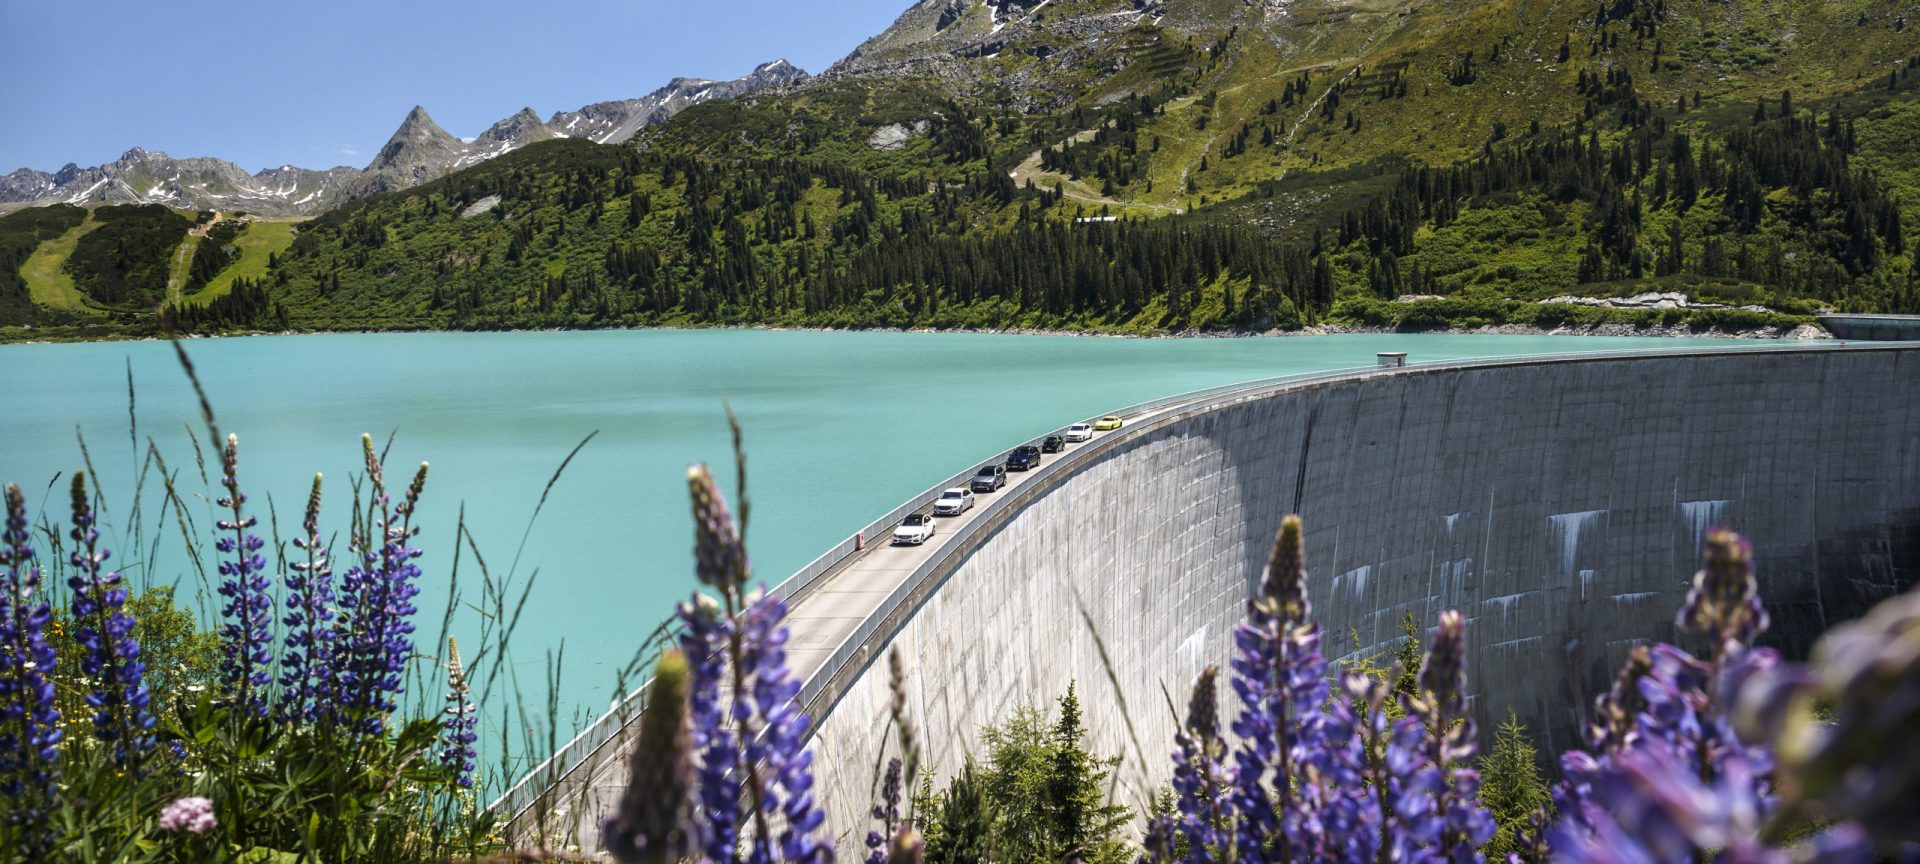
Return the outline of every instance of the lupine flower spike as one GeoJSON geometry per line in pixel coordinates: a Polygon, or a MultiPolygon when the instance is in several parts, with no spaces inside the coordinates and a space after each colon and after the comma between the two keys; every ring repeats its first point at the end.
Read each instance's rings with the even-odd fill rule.
{"type": "Polygon", "coordinates": [[[1684,629],[1705,633],[1714,639],[1716,663],[1752,644],[1753,640],[1769,626],[1768,616],[1759,600],[1750,544],[1740,535],[1723,529],[1710,532],[1705,545],[1705,563],[1697,574],[1677,622],[1684,629]]]}
{"type": "Polygon", "coordinates": [[[74,571],[67,581],[71,590],[75,640],[81,649],[80,667],[93,688],[85,698],[95,710],[93,722],[97,737],[113,746],[113,760],[130,773],[137,773],[142,759],[154,742],[150,731],[156,721],[148,712],[151,697],[143,681],[144,665],[140,659],[140,647],[131,635],[135,621],[122,611],[128,595],[119,572],[103,568],[112,551],[99,546],[99,534],[87,490],[85,472],[75,472],[71,494],[74,548],[69,559],[74,571]]]}
{"type": "Polygon", "coordinates": [[[1401,843],[1402,860],[1411,860],[1418,846],[1429,846],[1443,861],[1470,862],[1482,860],[1476,848],[1491,840],[1496,830],[1491,814],[1478,802],[1479,773],[1467,766],[1476,750],[1474,721],[1465,716],[1465,619],[1458,610],[1446,610],[1441,614],[1434,638],[1421,666],[1417,695],[1404,699],[1407,715],[1394,725],[1387,763],[1400,800],[1402,825],[1396,839],[1401,843]]]}
{"type": "Polygon", "coordinates": [[[602,844],[621,864],[669,864],[691,857],[699,845],[699,833],[693,822],[690,798],[694,784],[691,731],[688,720],[690,669],[686,656],[674,649],[659,659],[640,720],[640,737],[629,758],[630,781],[616,809],[602,826],[602,844]]]}
{"type": "MultiPolygon", "coordinates": [[[[1565,780],[1555,796],[1563,818],[1549,833],[1559,860],[1577,862],[1686,861],[1783,862],[1796,859],[1788,851],[1769,845],[1765,823],[1777,807],[1770,778],[1776,773],[1769,751],[1746,745],[1735,736],[1721,691],[1727,682],[1764,679],[1779,662],[1773,651],[1748,647],[1768,624],[1758,600],[1749,544],[1736,534],[1718,529],[1708,537],[1704,563],[1679,619],[1682,626],[1710,636],[1715,657],[1706,663],[1667,643],[1634,651],[1613,689],[1597,701],[1598,720],[1589,728],[1594,752],[1568,752],[1561,757],[1565,780]]],[[[1802,856],[1821,861],[1855,861],[1867,853],[1856,827],[1843,824],[1818,836],[1802,856]]]]}
{"type": "Polygon", "coordinates": [[[1739,731],[1746,742],[1772,744],[1779,762],[1784,807],[1794,811],[1813,801],[1831,817],[1853,819],[1882,842],[1883,857],[1899,861],[1893,843],[1920,844],[1920,746],[1915,747],[1915,730],[1920,728],[1920,591],[1912,591],[1878,605],[1862,619],[1837,627],[1818,641],[1807,664],[1757,663],[1754,670],[1738,669],[1727,682],[1739,731]],[[1811,712],[1815,703],[1833,706],[1833,718],[1822,723],[1811,712]]]}
{"type": "Polygon", "coordinates": [[[343,576],[334,650],[339,671],[337,703],[346,720],[363,736],[381,735],[404,687],[404,676],[413,655],[413,599],[418,593],[419,567],[413,563],[423,552],[409,544],[419,530],[411,523],[429,468],[422,462],[401,503],[394,505],[387,492],[381,462],[370,436],[363,436],[363,453],[372,497],[370,530],[379,536],[355,536],[353,545],[359,561],[343,576]]]}
{"type": "Polygon", "coordinates": [[[227,695],[242,712],[254,716],[265,716],[267,706],[263,691],[271,683],[269,640],[272,601],[269,592],[271,581],[265,557],[261,553],[265,541],[251,532],[258,519],[244,514],[246,498],[237,479],[237,436],[229,435],[222,453],[224,496],[215,501],[231,515],[215,524],[222,533],[217,542],[217,550],[232,557],[219,562],[219,573],[224,577],[218,592],[225,600],[221,613],[226,622],[221,629],[224,652],[221,677],[227,695]]]}
{"type": "Polygon", "coordinates": [[[456,785],[462,788],[471,788],[475,766],[477,735],[474,730],[478,716],[471,698],[470,688],[461,662],[456,639],[449,637],[448,691],[444,725],[445,736],[440,763],[453,774],[456,785]]]}
{"type": "Polygon", "coordinates": [[[884,864],[889,854],[888,844],[900,825],[900,805],[902,778],[902,762],[897,756],[889,760],[882,778],[880,800],[871,810],[872,817],[880,823],[880,828],[869,831],[865,841],[870,851],[865,860],[866,864],[884,864]]]}
{"type": "Polygon", "coordinates": [[[748,572],[745,552],[724,499],[705,466],[693,466],[688,475],[696,532],[695,566],[701,582],[720,590],[727,612],[697,593],[679,614],[686,627],[680,643],[692,670],[689,707],[700,764],[700,814],[710,833],[703,839],[706,853],[716,861],[734,860],[743,791],[756,821],[747,858],[754,862],[782,860],[796,864],[829,864],[833,858],[832,840],[817,837],[825,816],[814,800],[811,755],[801,748],[810,722],[795,703],[801,684],[787,668],[784,648],[788,633],[782,622],[787,608],[779,598],[761,591],[743,594],[748,572]],[[719,706],[720,677],[731,666],[732,703],[724,714],[719,706]]]}
{"type": "Polygon", "coordinates": [[[333,696],[334,622],[336,615],[328,550],[321,542],[319,522],[323,477],[316,473],[302,524],[302,534],[292,541],[305,558],[291,562],[287,579],[285,651],[282,658],[282,714],[292,720],[310,723],[316,721],[333,696]]]}
{"type": "Polygon", "coordinates": [[[1195,683],[1189,704],[1185,728],[1176,734],[1175,764],[1172,783],[1180,816],[1175,830],[1188,841],[1189,854],[1186,860],[1203,864],[1236,860],[1233,835],[1234,803],[1231,791],[1234,787],[1233,769],[1226,761],[1226,746],[1220,735],[1217,701],[1218,667],[1207,667],[1195,683]]]}
{"type": "Polygon", "coordinates": [[[44,633],[51,616],[50,606],[38,597],[40,571],[34,559],[24,498],[17,484],[5,488],[6,522],[0,545],[0,618],[0,793],[9,797],[7,816],[29,861],[47,850],[55,838],[50,820],[58,801],[58,748],[62,735],[51,675],[56,660],[44,633]]]}
{"type": "MultiPolygon", "coordinates": [[[[1242,850],[1266,850],[1266,857],[1275,862],[1372,858],[1368,815],[1347,790],[1359,789],[1358,760],[1352,745],[1352,717],[1342,700],[1329,701],[1326,667],[1307,595],[1301,522],[1297,516],[1287,516],[1277,536],[1260,594],[1248,602],[1248,620],[1236,629],[1233,686],[1243,707],[1233,727],[1242,742],[1235,756],[1237,835],[1230,842],[1242,850]]],[[[1205,813],[1188,813],[1189,818],[1206,818],[1205,813]]]]}

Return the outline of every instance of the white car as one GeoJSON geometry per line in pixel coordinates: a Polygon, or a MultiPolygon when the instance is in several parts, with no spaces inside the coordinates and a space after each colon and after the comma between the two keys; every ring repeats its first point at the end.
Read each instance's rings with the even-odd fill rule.
{"type": "Polygon", "coordinates": [[[970,490],[957,487],[945,490],[938,499],[934,501],[932,511],[934,515],[947,516],[956,516],[972,508],[974,504],[974,496],[970,490]]]}
{"type": "Polygon", "coordinates": [[[1064,434],[1065,441],[1075,443],[1089,441],[1093,436],[1093,428],[1091,424],[1085,423],[1076,423],[1067,428],[1064,434]]]}
{"type": "Polygon", "coordinates": [[[936,530],[935,521],[930,515],[916,513],[907,515],[892,534],[892,543],[896,545],[921,545],[933,536],[936,530]]]}

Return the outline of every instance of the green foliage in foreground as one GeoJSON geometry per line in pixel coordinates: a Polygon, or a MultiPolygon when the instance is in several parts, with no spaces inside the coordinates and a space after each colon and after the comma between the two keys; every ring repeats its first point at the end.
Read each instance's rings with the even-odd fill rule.
{"type": "Polygon", "coordinates": [[[989,763],[981,769],[970,762],[940,793],[927,790],[915,797],[917,827],[926,838],[926,859],[929,864],[966,864],[986,860],[1023,864],[1074,860],[1095,864],[1127,864],[1136,854],[1124,835],[1133,815],[1128,808],[1108,803],[1109,779],[1120,758],[1096,756],[1085,749],[1080,703],[1072,687],[1059,701],[1059,716],[1052,720],[1032,706],[1019,707],[1002,724],[982,730],[989,763]]]}

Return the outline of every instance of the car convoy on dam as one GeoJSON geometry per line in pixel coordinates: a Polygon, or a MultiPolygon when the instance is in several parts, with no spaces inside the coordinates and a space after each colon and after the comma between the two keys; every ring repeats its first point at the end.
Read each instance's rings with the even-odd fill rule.
{"type": "Polygon", "coordinates": [[[915,512],[904,517],[891,535],[890,544],[897,546],[919,546],[931,539],[938,531],[936,516],[955,517],[971,510],[975,503],[974,493],[993,493],[1005,488],[1008,481],[1008,471],[1029,471],[1039,467],[1046,453],[1064,453],[1069,443],[1083,443],[1092,439],[1095,431],[1119,430],[1124,424],[1122,417],[1109,415],[1088,423],[1075,423],[1065,429],[1063,433],[1046,435],[1040,445],[1023,445],[1015,448],[1003,459],[980,466],[966,486],[945,489],[931,504],[928,513],[915,512]]]}

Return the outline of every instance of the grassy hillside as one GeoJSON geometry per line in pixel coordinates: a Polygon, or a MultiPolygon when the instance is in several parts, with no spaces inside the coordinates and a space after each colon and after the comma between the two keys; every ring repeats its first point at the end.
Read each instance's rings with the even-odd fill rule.
{"type": "Polygon", "coordinates": [[[1204,0],[1059,0],[943,10],[918,6],[821,80],[795,91],[700,105],[618,147],[547,141],[414,189],[362,199],[295,228],[254,222],[232,242],[187,253],[208,287],[189,296],[178,320],[202,327],[475,328],[767,322],[840,326],[1026,326],[1120,330],[1292,326],[1320,321],[1407,327],[1616,322],[1740,326],[1797,324],[1819,309],[1920,311],[1914,254],[1905,237],[1920,216],[1920,36],[1879,0],[1810,4],[1780,0],[1620,0],[1602,5],[1532,0],[1304,0],[1284,5],[1204,0]],[[1581,304],[1650,290],[1681,292],[1713,309],[1628,311],[1581,304]]]}
{"type": "Polygon", "coordinates": [[[23,210],[0,217],[0,321],[32,321],[42,317],[36,305],[39,300],[22,271],[45,241],[75,233],[85,219],[85,212],[79,208],[67,206],[23,210]]]}
{"type": "MultiPolygon", "coordinates": [[[[74,279],[65,266],[83,237],[102,225],[81,210],[82,221],[55,237],[45,238],[21,267],[19,273],[29,289],[33,302],[46,310],[72,315],[94,315],[100,313],[100,308],[75,286],[74,279]]],[[[67,208],[76,211],[81,208],[67,208]]]]}
{"type": "Polygon", "coordinates": [[[245,222],[239,234],[231,240],[234,253],[221,268],[184,299],[187,304],[203,305],[226,294],[238,280],[259,280],[267,271],[271,263],[292,244],[296,222],[252,219],[245,222]]]}
{"type": "Polygon", "coordinates": [[[150,308],[166,298],[171,265],[194,222],[161,205],[125,205],[98,208],[90,218],[100,226],[82,235],[61,268],[72,277],[73,286],[101,307],[150,308]]]}

